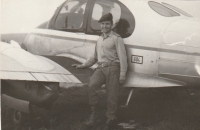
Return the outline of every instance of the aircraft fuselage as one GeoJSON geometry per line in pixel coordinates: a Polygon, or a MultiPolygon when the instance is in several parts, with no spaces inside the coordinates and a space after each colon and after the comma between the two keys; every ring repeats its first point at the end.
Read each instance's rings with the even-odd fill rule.
{"type": "Polygon", "coordinates": [[[188,85],[199,86],[200,72],[200,20],[192,17],[189,17],[185,14],[180,13],[161,2],[145,1],[124,1],[108,2],[108,7],[96,0],[86,0],[81,2],[80,2],[71,9],[65,10],[65,6],[70,6],[69,2],[63,3],[56,11],[51,19],[45,27],[40,27],[34,30],[27,36],[23,46],[31,53],[39,55],[62,56],[74,59],[78,61],[83,62],[93,54],[96,42],[101,32],[99,26],[96,21],[99,17],[93,14],[99,11],[94,9],[102,7],[102,13],[112,11],[119,12],[119,14],[114,14],[114,25],[113,30],[120,34],[124,40],[128,58],[128,70],[126,83],[123,86],[130,87],[159,87],[182,86],[188,85]],[[156,9],[157,5],[163,8],[163,12],[156,9]],[[78,13],[80,8],[84,10],[82,15],[78,13]]]}

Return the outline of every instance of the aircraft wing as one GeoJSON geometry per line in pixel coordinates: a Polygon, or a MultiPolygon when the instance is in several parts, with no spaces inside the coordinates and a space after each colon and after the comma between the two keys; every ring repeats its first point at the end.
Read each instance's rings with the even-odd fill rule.
{"type": "Polygon", "coordinates": [[[21,48],[17,43],[12,44],[8,44],[3,42],[0,42],[0,79],[9,80],[17,80],[36,81],[53,82],[74,83],[81,83],[80,81],[67,70],[53,61],[41,56],[37,56],[30,53],[22,49],[21,48]]]}
{"type": "Polygon", "coordinates": [[[133,73],[129,72],[127,75],[126,83],[125,81],[124,87],[131,87],[148,88],[152,88],[167,87],[184,86],[186,85],[186,83],[179,81],[165,78],[154,76],[149,76],[145,74],[133,73]]]}

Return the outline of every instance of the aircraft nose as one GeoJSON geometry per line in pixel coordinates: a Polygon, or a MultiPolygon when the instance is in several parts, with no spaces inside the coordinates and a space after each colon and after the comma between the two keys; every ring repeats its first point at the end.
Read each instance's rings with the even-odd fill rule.
{"type": "Polygon", "coordinates": [[[182,71],[185,71],[191,69],[190,74],[193,76],[200,76],[200,19],[194,18],[184,18],[171,23],[167,26],[163,34],[161,48],[166,49],[170,49],[175,52],[174,53],[174,54],[169,56],[172,56],[167,58],[175,59],[176,61],[181,63],[179,67],[180,68],[181,66],[185,66],[185,70],[182,71]],[[187,66],[186,65],[186,64],[191,64],[187,66]]]}
{"type": "Polygon", "coordinates": [[[162,42],[168,45],[176,45],[187,46],[196,47],[200,47],[200,19],[195,18],[191,18],[189,19],[182,19],[171,23],[165,30],[163,34],[162,42]]]}

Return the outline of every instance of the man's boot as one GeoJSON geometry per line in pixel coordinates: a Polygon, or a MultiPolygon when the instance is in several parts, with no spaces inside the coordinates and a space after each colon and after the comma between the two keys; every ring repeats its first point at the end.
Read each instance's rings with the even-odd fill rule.
{"type": "Polygon", "coordinates": [[[105,122],[104,130],[111,130],[115,127],[116,123],[116,119],[107,119],[106,124],[105,122]]]}
{"type": "Polygon", "coordinates": [[[92,126],[96,123],[97,115],[96,107],[92,106],[91,109],[91,114],[88,121],[86,121],[85,125],[89,127],[90,126],[92,126]]]}

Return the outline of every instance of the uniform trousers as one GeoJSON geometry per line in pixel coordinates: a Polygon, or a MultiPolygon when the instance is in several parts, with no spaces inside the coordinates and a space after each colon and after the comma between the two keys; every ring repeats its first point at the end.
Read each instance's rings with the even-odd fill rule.
{"type": "Polygon", "coordinates": [[[107,110],[106,114],[107,118],[111,119],[115,119],[116,117],[116,113],[118,104],[119,90],[119,86],[120,86],[119,82],[120,70],[120,66],[118,65],[116,66],[115,64],[115,66],[99,67],[96,69],[94,73],[90,79],[89,86],[89,104],[92,106],[96,106],[98,102],[99,98],[98,92],[102,85],[105,84],[106,88],[107,102],[107,110]]]}

